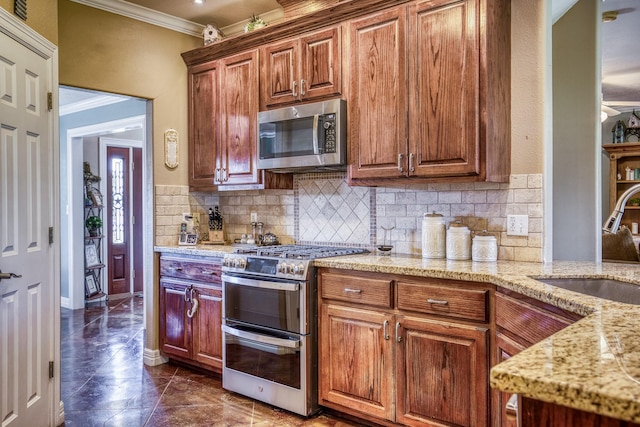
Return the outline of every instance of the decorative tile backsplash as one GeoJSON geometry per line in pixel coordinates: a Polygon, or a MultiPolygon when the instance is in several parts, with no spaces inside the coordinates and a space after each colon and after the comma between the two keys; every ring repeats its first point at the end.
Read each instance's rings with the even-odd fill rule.
{"type": "Polygon", "coordinates": [[[206,213],[211,206],[220,206],[225,220],[225,232],[227,241],[231,242],[250,232],[250,213],[256,212],[266,232],[270,231],[277,235],[282,243],[328,244],[366,247],[373,250],[377,244],[382,244],[385,237],[384,229],[391,230],[387,236],[396,253],[421,255],[421,221],[424,213],[437,212],[444,216],[447,224],[459,219],[475,232],[485,229],[497,237],[499,248],[499,259],[538,262],[542,261],[542,174],[512,175],[509,183],[463,183],[413,184],[391,187],[348,187],[345,173],[295,174],[293,190],[244,191],[212,193],[189,193],[187,186],[156,186],[156,245],[176,244],[182,211],[200,212],[202,235],[206,236],[206,213]],[[529,214],[529,236],[506,236],[506,214],[529,214]]]}

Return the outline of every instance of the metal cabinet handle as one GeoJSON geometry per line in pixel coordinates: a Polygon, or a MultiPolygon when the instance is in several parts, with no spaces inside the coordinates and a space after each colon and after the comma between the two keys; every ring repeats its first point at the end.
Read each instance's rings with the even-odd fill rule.
{"type": "Polygon", "coordinates": [[[398,156],[398,171],[401,173],[405,172],[404,171],[404,169],[402,163],[404,155],[401,153],[399,153],[398,156]]]}
{"type": "Polygon", "coordinates": [[[215,271],[202,270],[201,273],[201,274],[208,275],[215,275],[215,271]]]}
{"type": "Polygon", "coordinates": [[[429,298],[427,301],[429,304],[444,305],[448,305],[448,301],[446,300],[437,300],[429,298]]]}
{"type": "Polygon", "coordinates": [[[190,289],[190,299],[192,303],[192,308],[187,310],[187,315],[189,318],[193,318],[197,311],[198,310],[199,302],[197,298],[197,293],[195,289],[191,288],[190,289]]]}
{"type": "Polygon", "coordinates": [[[1,269],[0,272],[0,280],[7,279],[16,278],[20,278],[23,276],[13,273],[2,273],[1,269]]]}
{"type": "Polygon", "coordinates": [[[292,84],[292,95],[293,97],[297,97],[298,95],[296,91],[297,85],[297,81],[293,81],[292,84]]]}
{"type": "Polygon", "coordinates": [[[214,182],[219,182],[217,183],[221,182],[220,177],[220,168],[216,168],[215,179],[214,177],[214,182]]]}
{"type": "Polygon", "coordinates": [[[389,325],[389,321],[387,320],[385,320],[383,324],[383,331],[384,339],[389,341],[390,337],[388,333],[387,329],[389,325]]]}
{"type": "Polygon", "coordinates": [[[227,172],[226,168],[222,168],[222,178],[224,182],[228,182],[229,178],[228,171],[227,172]]]}
{"type": "Polygon", "coordinates": [[[306,94],[305,89],[304,91],[304,86],[306,82],[304,79],[301,79],[300,82],[300,96],[305,96],[306,94]]]}
{"type": "Polygon", "coordinates": [[[184,300],[185,302],[189,302],[190,300],[190,293],[191,287],[187,288],[185,288],[184,295],[184,300]]]}
{"type": "Polygon", "coordinates": [[[399,330],[401,325],[400,326],[400,322],[396,322],[395,329],[396,341],[399,343],[403,342],[402,341],[402,337],[400,334],[399,330]]]}
{"type": "Polygon", "coordinates": [[[184,269],[181,267],[173,267],[172,270],[178,272],[182,271],[184,269]]]}
{"type": "Polygon", "coordinates": [[[516,394],[512,394],[510,398],[508,400],[505,406],[505,412],[507,416],[507,417],[511,418],[513,417],[517,419],[518,413],[518,395],[516,394]]]}
{"type": "Polygon", "coordinates": [[[358,294],[362,293],[362,290],[358,289],[346,288],[344,288],[344,292],[347,293],[353,293],[358,294]]]}
{"type": "Polygon", "coordinates": [[[413,173],[414,171],[415,173],[414,161],[415,157],[414,153],[410,153],[409,156],[409,172],[413,173]]]}

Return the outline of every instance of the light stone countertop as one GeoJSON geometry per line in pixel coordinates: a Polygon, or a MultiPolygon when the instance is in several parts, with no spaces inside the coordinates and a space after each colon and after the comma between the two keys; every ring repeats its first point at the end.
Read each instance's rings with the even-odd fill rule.
{"type": "MultiPolygon", "coordinates": [[[[491,386],[507,392],[633,422],[640,422],[640,307],[601,299],[565,290],[537,281],[531,277],[547,278],[578,277],[615,279],[640,284],[640,264],[573,262],[531,263],[500,261],[493,263],[461,261],[432,260],[400,255],[384,256],[369,254],[319,259],[314,261],[314,266],[353,270],[490,283],[585,316],[585,318],[492,368],[490,376],[491,386]]],[[[156,252],[219,256],[233,252],[232,246],[200,246],[194,247],[155,247],[156,252]]]]}

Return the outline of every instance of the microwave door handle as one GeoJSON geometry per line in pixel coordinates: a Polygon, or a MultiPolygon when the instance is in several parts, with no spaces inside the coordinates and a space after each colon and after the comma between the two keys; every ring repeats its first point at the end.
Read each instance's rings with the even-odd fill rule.
{"type": "Polygon", "coordinates": [[[282,347],[293,348],[300,348],[300,341],[278,338],[261,334],[254,333],[233,328],[227,325],[222,325],[222,329],[225,333],[256,342],[282,347]]]}
{"type": "Polygon", "coordinates": [[[315,116],[314,114],[313,127],[313,151],[315,155],[317,155],[321,154],[319,148],[319,140],[318,136],[319,126],[319,119],[320,115],[316,114],[315,116]]]}
{"type": "Polygon", "coordinates": [[[290,283],[288,282],[266,281],[234,276],[226,275],[222,275],[222,280],[224,283],[228,283],[237,285],[254,287],[258,288],[288,291],[292,292],[300,290],[300,285],[298,282],[294,282],[290,283]]]}

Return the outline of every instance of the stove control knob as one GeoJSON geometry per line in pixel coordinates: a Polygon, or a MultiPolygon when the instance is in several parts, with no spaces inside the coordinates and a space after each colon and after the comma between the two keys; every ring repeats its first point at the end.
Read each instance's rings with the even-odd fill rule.
{"type": "Polygon", "coordinates": [[[294,274],[301,275],[304,273],[304,264],[300,264],[296,266],[295,266],[294,270],[294,274]]]}
{"type": "Polygon", "coordinates": [[[286,274],[287,268],[287,267],[286,263],[279,263],[277,266],[277,272],[280,273],[286,274]]]}
{"type": "Polygon", "coordinates": [[[224,259],[223,257],[223,265],[224,267],[228,267],[230,266],[230,262],[229,258],[225,257],[224,259]]]}
{"type": "Polygon", "coordinates": [[[243,260],[239,258],[238,258],[234,260],[234,267],[237,268],[243,268],[243,260]]]}

